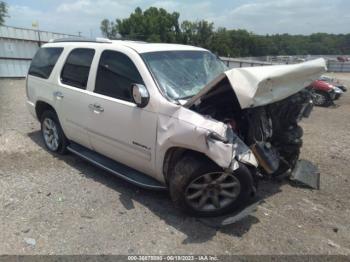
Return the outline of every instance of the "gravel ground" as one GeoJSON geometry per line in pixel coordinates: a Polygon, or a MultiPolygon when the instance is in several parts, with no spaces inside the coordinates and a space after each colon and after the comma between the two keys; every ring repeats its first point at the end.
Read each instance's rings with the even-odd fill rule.
{"type": "MultiPolygon", "coordinates": [[[[255,213],[241,221],[218,230],[208,227],[196,219],[184,216],[174,209],[167,192],[154,192],[140,189],[121,180],[95,167],[73,155],[61,157],[52,155],[45,150],[40,136],[38,123],[30,116],[25,107],[25,80],[0,80],[0,242],[0,254],[346,254],[350,255],[350,193],[349,186],[350,148],[350,97],[347,93],[337,103],[339,107],[327,108],[316,108],[309,119],[304,120],[303,125],[305,133],[302,157],[317,165],[321,173],[321,190],[317,191],[292,186],[285,182],[262,182],[258,194],[265,199],[255,213]]],[[[344,79],[350,87],[350,74],[337,74],[337,78],[344,79]]]]}

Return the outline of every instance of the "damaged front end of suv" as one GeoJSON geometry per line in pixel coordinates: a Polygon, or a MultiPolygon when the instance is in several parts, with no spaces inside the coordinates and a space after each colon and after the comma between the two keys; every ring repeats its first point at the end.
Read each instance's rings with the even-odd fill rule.
{"type": "MultiPolygon", "coordinates": [[[[258,162],[258,170],[261,175],[275,176],[283,174],[289,170],[293,170],[298,160],[302,141],[303,130],[298,124],[301,119],[310,115],[313,105],[310,91],[304,88],[311,81],[319,76],[326,68],[325,62],[323,58],[295,65],[288,65],[230,69],[212,81],[199,93],[188,101],[184,106],[196,112],[225,123],[228,127],[228,143],[237,144],[238,150],[245,151],[249,148],[258,162]]],[[[244,162],[243,157],[249,154],[236,154],[241,157],[238,161],[244,162]]]]}
{"type": "Polygon", "coordinates": [[[313,106],[310,92],[305,87],[324,72],[326,68],[324,58],[294,65],[282,65],[231,69],[226,71],[221,68],[221,64],[208,52],[184,52],[148,54],[145,58],[163,93],[178,103],[164,103],[158,118],[157,145],[157,166],[163,170],[158,173],[160,180],[163,174],[168,185],[172,199],[179,207],[191,214],[201,216],[217,216],[239,209],[256,191],[259,178],[278,176],[294,169],[297,164],[302,143],[303,130],[298,123],[304,117],[308,117],[313,106]],[[208,84],[202,84],[210,79],[208,84]]]}
{"type": "MultiPolygon", "coordinates": [[[[209,119],[215,120],[226,125],[226,134],[219,134],[215,132],[208,132],[207,143],[218,141],[219,143],[232,146],[232,159],[228,166],[220,165],[224,170],[223,174],[219,175],[213,179],[214,183],[202,180],[191,186],[199,188],[200,182],[204,185],[214,184],[228,176],[228,174],[238,171],[242,172],[242,164],[244,164],[247,176],[251,176],[248,190],[251,195],[256,189],[256,183],[259,177],[273,177],[293,171],[298,161],[302,142],[303,130],[298,124],[301,119],[310,115],[313,105],[310,91],[304,88],[311,81],[319,76],[327,68],[323,59],[316,60],[296,65],[288,65],[248,68],[231,69],[217,77],[197,94],[185,102],[183,106],[209,119]]],[[[231,196],[222,188],[229,185],[230,181],[223,185],[219,186],[213,191],[206,188],[200,192],[208,192],[207,199],[213,196],[209,194],[218,194],[211,202],[213,209],[220,207],[220,194],[231,196]]],[[[203,205],[201,195],[191,207],[203,205]]],[[[200,196],[199,190],[193,190],[191,197],[200,196]]],[[[215,144],[208,144],[208,152],[202,151],[206,154],[216,146],[215,144]]],[[[220,160],[211,157],[217,164],[220,160]]],[[[235,183],[231,179],[231,184],[235,183]]]]}

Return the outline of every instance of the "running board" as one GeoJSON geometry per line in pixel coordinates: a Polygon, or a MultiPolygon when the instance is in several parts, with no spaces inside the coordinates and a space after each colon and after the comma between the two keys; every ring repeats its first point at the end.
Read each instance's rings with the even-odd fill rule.
{"type": "Polygon", "coordinates": [[[113,160],[80,145],[75,143],[71,143],[67,148],[67,150],[77,155],[86,160],[94,165],[99,167],[137,186],[144,188],[156,190],[164,190],[168,188],[153,178],[147,175],[129,167],[113,160]]]}

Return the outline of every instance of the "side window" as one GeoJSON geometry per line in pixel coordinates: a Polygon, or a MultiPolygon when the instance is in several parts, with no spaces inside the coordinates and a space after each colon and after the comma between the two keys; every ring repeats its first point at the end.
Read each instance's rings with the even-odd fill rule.
{"type": "Polygon", "coordinates": [[[71,51],[67,58],[62,70],[61,75],[61,82],[68,85],[76,87],[82,89],[86,89],[90,68],[93,58],[95,51],[94,49],[78,48],[71,51]]]}
{"type": "Polygon", "coordinates": [[[29,70],[28,74],[42,78],[47,79],[48,79],[59,57],[63,50],[63,48],[40,48],[35,55],[32,60],[29,70]]]}
{"type": "Polygon", "coordinates": [[[143,84],[143,81],[136,67],[129,57],[119,52],[115,51],[105,50],[101,55],[98,68],[95,88],[94,92],[105,95],[111,97],[128,101],[132,101],[130,92],[131,84],[134,83],[143,84]]]}

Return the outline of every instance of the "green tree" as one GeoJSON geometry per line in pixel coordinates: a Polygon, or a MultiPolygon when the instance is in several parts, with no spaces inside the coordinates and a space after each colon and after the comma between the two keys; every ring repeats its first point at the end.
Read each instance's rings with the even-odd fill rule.
{"type": "Polygon", "coordinates": [[[186,44],[194,45],[209,48],[214,34],[214,24],[204,20],[193,22],[185,20],[181,24],[181,38],[183,43],[186,44]]]}
{"type": "Polygon", "coordinates": [[[248,56],[283,55],[332,54],[350,54],[350,34],[340,34],[340,35],[321,33],[312,34],[308,36],[304,35],[277,34],[273,35],[258,35],[242,29],[229,30],[225,28],[214,29],[214,24],[205,20],[195,21],[184,20],[179,26],[179,12],[168,13],[165,9],[159,8],[151,7],[144,11],[138,7],[128,18],[122,19],[116,19],[114,23],[105,18],[101,23],[101,31],[104,36],[111,38],[121,37],[125,39],[148,41],[149,42],[158,42],[179,43],[200,46],[211,50],[221,56],[239,57],[248,56]]]}
{"type": "MultiPolygon", "coordinates": [[[[143,12],[138,6],[133,13],[131,13],[129,17],[124,19],[116,19],[115,25],[110,26],[113,28],[109,31],[112,33],[112,37],[118,34],[123,38],[127,39],[147,41],[158,42],[179,42],[179,35],[180,31],[178,19],[179,19],[179,13],[175,12],[169,14],[165,9],[161,8],[151,7],[143,12]]],[[[108,31],[104,29],[103,33],[108,31]]],[[[108,26],[104,26],[104,28],[108,28],[108,26]]]]}
{"type": "Polygon", "coordinates": [[[100,29],[101,31],[103,36],[108,37],[110,33],[111,29],[110,28],[110,21],[107,19],[103,19],[100,24],[100,29]]]}
{"type": "Polygon", "coordinates": [[[210,49],[215,53],[218,55],[229,57],[231,57],[234,55],[230,45],[231,43],[228,36],[228,31],[225,29],[227,28],[217,28],[219,29],[215,32],[214,33],[212,37],[210,49]]]}
{"type": "Polygon", "coordinates": [[[3,25],[5,21],[5,18],[8,17],[8,9],[7,5],[4,1],[0,1],[0,25],[3,25]]]}
{"type": "Polygon", "coordinates": [[[108,20],[109,19],[105,19],[101,21],[100,29],[103,35],[104,36],[108,38],[115,38],[116,36],[115,27],[114,23],[108,20]]]}

